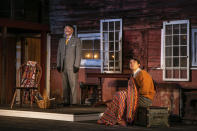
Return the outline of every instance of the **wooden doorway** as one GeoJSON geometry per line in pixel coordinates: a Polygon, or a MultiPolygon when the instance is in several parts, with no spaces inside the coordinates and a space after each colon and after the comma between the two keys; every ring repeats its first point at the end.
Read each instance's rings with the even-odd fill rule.
{"type": "MultiPolygon", "coordinates": [[[[40,46],[41,42],[40,37],[36,38],[27,37],[21,36],[18,40],[16,44],[16,70],[18,70],[20,68],[21,64],[25,63],[27,61],[37,61],[40,65],[41,61],[40,55],[41,49],[41,44],[40,46]]],[[[21,91],[17,90],[17,94],[16,101],[18,102],[20,101],[20,97],[19,97],[20,92],[21,91]]],[[[20,78],[16,77],[16,84],[17,86],[20,80],[20,78]]],[[[40,86],[39,89],[40,91],[40,86]]],[[[17,77],[17,74],[16,75],[17,77]]]]}
{"type": "Polygon", "coordinates": [[[41,58],[41,42],[40,38],[32,38],[28,37],[30,38],[25,38],[25,49],[24,47],[25,55],[23,56],[25,60],[26,61],[37,61],[40,65],[41,60],[40,62],[41,58]]]}

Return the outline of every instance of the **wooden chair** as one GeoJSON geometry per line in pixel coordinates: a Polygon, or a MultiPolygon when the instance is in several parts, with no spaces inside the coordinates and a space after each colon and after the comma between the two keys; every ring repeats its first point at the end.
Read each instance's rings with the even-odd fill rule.
{"type": "Polygon", "coordinates": [[[23,101],[25,98],[26,102],[30,99],[31,103],[31,107],[34,99],[34,92],[37,92],[39,87],[42,74],[42,70],[40,66],[37,62],[33,61],[27,61],[26,63],[21,65],[17,72],[17,76],[19,79],[18,85],[14,88],[15,90],[13,98],[11,104],[11,110],[13,106],[14,105],[17,94],[17,90],[20,90],[20,105],[22,106],[23,101]]]}
{"type": "Polygon", "coordinates": [[[81,104],[87,104],[86,101],[86,99],[90,98],[89,99],[89,103],[92,105],[98,102],[100,93],[98,88],[98,84],[90,83],[86,83],[80,82],[81,94],[81,104]],[[92,90],[92,93],[90,93],[90,90],[92,90]]]}

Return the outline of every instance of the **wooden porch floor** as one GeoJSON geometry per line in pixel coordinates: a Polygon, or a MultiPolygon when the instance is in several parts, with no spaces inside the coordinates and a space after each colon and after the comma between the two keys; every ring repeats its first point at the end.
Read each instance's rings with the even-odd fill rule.
{"type": "Polygon", "coordinates": [[[55,107],[57,108],[47,109],[40,109],[35,103],[31,108],[30,105],[23,105],[23,107],[21,107],[18,105],[14,105],[13,109],[10,108],[10,105],[0,105],[0,115],[3,116],[7,116],[22,117],[29,118],[48,119],[54,120],[69,121],[82,121],[97,120],[99,117],[104,111],[106,107],[102,106],[103,107],[95,107],[82,105],[70,106],[66,107],[60,106],[55,107]]]}

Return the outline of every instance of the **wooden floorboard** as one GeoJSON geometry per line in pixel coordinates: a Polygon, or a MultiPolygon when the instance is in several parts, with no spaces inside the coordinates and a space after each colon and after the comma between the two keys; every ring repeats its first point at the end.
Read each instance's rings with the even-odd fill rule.
{"type": "Polygon", "coordinates": [[[64,107],[62,106],[58,106],[54,108],[48,109],[41,109],[34,105],[31,108],[30,105],[25,105],[22,107],[18,106],[20,105],[15,105],[13,109],[11,109],[9,105],[0,105],[0,116],[19,117],[27,118],[44,119],[52,120],[69,121],[73,121],[71,122],[78,121],[94,121],[99,119],[99,118],[103,113],[106,107],[101,107],[83,106],[81,105],[64,107]]]}
{"type": "Polygon", "coordinates": [[[107,108],[105,106],[93,107],[94,106],[80,105],[70,106],[64,107],[61,105],[48,109],[42,109],[38,108],[38,106],[34,104],[33,104],[32,108],[30,105],[24,105],[21,107],[18,105],[14,105],[12,110],[9,105],[0,105],[0,109],[11,110],[25,111],[42,112],[52,113],[69,114],[76,114],[74,115],[83,114],[89,114],[100,113],[105,112],[103,111],[107,108]]]}

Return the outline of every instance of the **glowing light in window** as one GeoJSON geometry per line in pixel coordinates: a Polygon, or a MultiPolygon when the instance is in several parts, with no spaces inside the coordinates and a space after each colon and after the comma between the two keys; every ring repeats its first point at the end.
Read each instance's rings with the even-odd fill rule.
{"type": "Polygon", "coordinates": [[[91,53],[87,53],[85,57],[89,59],[91,55],[89,54],[91,53]]]}
{"type": "Polygon", "coordinates": [[[94,59],[98,59],[98,54],[94,54],[94,59]]]}

